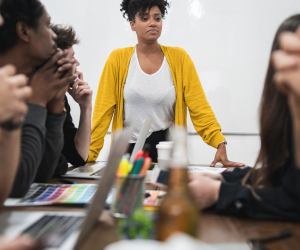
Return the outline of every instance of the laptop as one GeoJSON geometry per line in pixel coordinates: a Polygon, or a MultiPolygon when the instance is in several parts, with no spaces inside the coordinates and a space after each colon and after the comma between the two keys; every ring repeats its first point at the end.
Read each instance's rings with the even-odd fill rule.
{"type": "Polygon", "coordinates": [[[107,166],[104,171],[103,176],[99,181],[99,185],[92,202],[89,207],[87,212],[21,212],[15,211],[11,212],[7,212],[0,214],[0,234],[12,239],[22,234],[26,234],[30,235],[35,239],[41,242],[45,249],[50,250],[65,250],[78,249],[90,233],[97,222],[105,206],[107,196],[112,187],[117,169],[122,158],[127,149],[129,140],[133,131],[131,129],[120,133],[121,134],[115,136],[116,140],[113,142],[111,153],[107,162],[107,166]]]}
{"type": "MultiPolygon", "coordinates": [[[[105,170],[106,164],[106,162],[97,162],[95,163],[88,163],[84,166],[81,166],[73,170],[66,173],[66,174],[62,175],[62,177],[69,178],[76,178],[93,179],[97,179],[101,178],[105,170]]],[[[134,157],[139,150],[143,149],[146,139],[150,129],[152,123],[152,119],[145,119],[136,143],[130,158],[129,162],[132,163],[134,162],[134,157]]]]}

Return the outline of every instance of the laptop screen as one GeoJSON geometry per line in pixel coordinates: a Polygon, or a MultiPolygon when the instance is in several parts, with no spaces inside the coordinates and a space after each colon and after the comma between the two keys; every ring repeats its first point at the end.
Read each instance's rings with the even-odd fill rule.
{"type": "Polygon", "coordinates": [[[89,234],[91,230],[97,222],[105,206],[105,202],[109,192],[112,188],[115,177],[115,175],[123,155],[124,155],[128,147],[128,142],[132,134],[132,129],[128,129],[128,130],[121,132],[115,136],[115,139],[112,146],[110,155],[108,159],[105,171],[101,179],[99,179],[99,185],[92,202],[88,209],[86,218],[74,249],[80,245],[86,238],[89,234]]]}

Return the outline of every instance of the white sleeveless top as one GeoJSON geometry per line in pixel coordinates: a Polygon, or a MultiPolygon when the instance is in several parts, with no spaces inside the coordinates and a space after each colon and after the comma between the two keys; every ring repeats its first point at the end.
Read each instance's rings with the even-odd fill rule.
{"type": "Polygon", "coordinates": [[[123,120],[124,118],[124,128],[132,127],[134,129],[132,137],[130,141],[131,143],[135,143],[145,119],[153,118],[153,121],[147,137],[148,137],[154,132],[167,129],[175,122],[176,91],[168,62],[165,57],[159,70],[155,73],[151,75],[145,73],[141,68],[138,59],[136,50],[135,49],[131,59],[123,93],[124,99],[123,120]]]}

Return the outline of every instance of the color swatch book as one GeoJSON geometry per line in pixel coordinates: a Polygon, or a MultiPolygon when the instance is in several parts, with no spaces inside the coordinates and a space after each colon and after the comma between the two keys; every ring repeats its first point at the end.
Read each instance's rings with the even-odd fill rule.
{"type": "MultiPolygon", "coordinates": [[[[97,189],[98,185],[92,184],[43,184],[35,183],[31,185],[30,189],[24,198],[18,199],[10,198],[5,201],[4,205],[8,207],[13,206],[37,206],[59,204],[89,204],[91,201],[97,189]]],[[[144,207],[155,207],[159,206],[162,200],[163,195],[165,195],[165,191],[153,191],[147,190],[145,192],[144,207]]],[[[113,188],[108,195],[106,200],[106,204],[109,205],[112,203],[115,193],[115,189],[113,188]]]]}
{"type": "Polygon", "coordinates": [[[64,204],[86,204],[90,203],[97,189],[98,185],[92,184],[43,184],[35,183],[31,185],[30,189],[24,198],[18,199],[7,199],[4,204],[6,206],[37,206],[41,205],[64,204]]]}

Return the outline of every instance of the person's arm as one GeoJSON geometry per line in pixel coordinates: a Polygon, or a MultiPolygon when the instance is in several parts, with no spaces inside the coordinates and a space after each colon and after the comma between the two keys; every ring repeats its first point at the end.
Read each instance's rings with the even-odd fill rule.
{"type": "MultiPolygon", "coordinates": [[[[246,167],[248,168],[239,169],[241,168],[236,168],[232,171],[226,171],[220,174],[205,173],[193,172],[189,173],[189,178],[190,176],[191,181],[196,180],[203,177],[212,179],[213,180],[224,182],[231,182],[242,183],[242,181],[245,176],[251,169],[250,167],[246,167]]],[[[252,179],[250,175],[247,182],[248,183],[252,179]]],[[[193,189],[191,189],[196,192],[198,191],[193,189]]]]}
{"type": "MultiPolygon", "coordinates": [[[[77,150],[76,144],[75,143],[75,139],[78,132],[78,129],[74,126],[73,121],[71,114],[71,110],[68,101],[67,97],[65,97],[66,118],[63,126],[64,140],[64,145],[62,151],[61,158],[57,167],[56,174],[65,172],[67,163],[68,162],[76,166],[81,166],[85,165],[87,158],[85,159],[84,160],[77,150]]],[[[89,141],[90,135],[90,131],[87,139],[84,139],[89,141]]],[[[87,152],[89,149],[89,144],[87,147],[87,152]]]]}
{"type": "Polygon", "coordinates": [[[20,155],[21,129],[10,131],[4,129],[0,129],[0,157],[1,161],[0,168],[1,173],[0,176],[0,205],[1,207],[5,200],[9,195],[15,178],[15,176],[18,168],[20,155]]]}
{"type": "Polygon", "coordinates": [[[77,150],[75,146],[75,137],[77,132],[77,128],[74,126],[70,108],[66,95],[64,101],[65,99],[66,118],[63,125],[63,132],[64,142],[62,150],[58,161],[54,172],[52,176],[53,177],[58,177],[66,173],[68,169],[68,162],[69,162],[73,165],[77,166],[81,166],[85,165],[86,161],[82,159],[81,155],[77,152],[77,150]]]}
{"type": "Polygon", "coordinates": [[[221,127],[216,118],[209,103],[208,102],[203,89],[197,73],[196,69],[192,60],[187,53],[183,62],[184,98],[189,110],[190,116],[197,133],[202,137],[203,141],[214,148],[218,148],[218,146],[225,138],[221,132],[221,127]]]}
{"type": "Polygon", "coordinates": [[[81,107],[80,110],[81,111],[80,115],[80,119],[78,129],[74,140],[77,151],[84,160],[85,161],[87,161],[89,154],[89,149],[91,141],[91,124],[92,106],[88,107],[81,107]]]}
{"type": "Polygon", "coordinates": [[[16,238],[12,239],[4,237],[1,237],[0,240],[0,250],[39,250],[43,249],[40,245],[36,243],[34,239],[27,235],[21,235],[16,238]]]}
{"type": "Polygon", "coordinates": [[[80,107],[80,119],[78,129],[75,136],[74,141],[76,150],[81,157],[85,161],[87,161],[89,153],[89,149],[91,141],[91,126],[92,104],[92,96],[93,92],[90,88],[88,84],[84,81],[82,72],[76,71],[79,77],[75,82],[71,88],[69,88],[68,92],[79,105],[80,107]]]}
{"type": "Polygon", "coordinates": [[[65,108],[65,103],[64,101],[66,92],[69,87],[69,84],[59,91],[53,99],[47,104],[47,108],[48,112],[46,122],[46,128],[47,130],[45,140],[45,151],[36,176],[35,178],[35,182],[47,182],[53,175],[59,161],[64,142],[63,125],[66,117],[65,108]]]}
{"type": "Polygon", "coordinates": [[[225,215],[231,215],[261,220],[283,220],[300,221],[299,200],[299,195],[297,196],[288,192],[283,186],[271,188],[255,189],[256,195],[251,191],[249,187],[242,186],[237,183],[222,183],[220,188],[219,197],[215,209],[217,213],[225,215]],[[258,199],[259,196],[262,200],[258,199]]]}
{"type": "Polygon", "coordinates": [[[59,176],[63,175],[67,172],[69,167],[68,168],[68,163],[64,155],[62,154],[61,153],[57,164],[53,174],[52,177],[52,178],[61,177],[59,176]]]}
{"type": "Polygon", "coordinates": [[[46,121],[46,128],[47,130],[45,138],[45,150],[35,178],[35,182],[47,182],[52,176],[57,166],[63,146],[64,142],[63,135],[63,131],[62,127],[66,116],[65,113],[57,114],[52,113],[48,113],[46,121]]]}
{"type": "Polygon", "coordinates": [[[193,175],[189,186],[191,193],[194,198],[196,203],[200,209],[205,209],[215,205],[215,211],[220,214],[252,218],[253,219],[276,220],[285,220],[300,221],[300,215],[299,202],[300,196],[298,191],[300,187],[299,179],[299,172],[292,163],[286,171],[281,186],[266,188],[258,188],[255,190],[251,190],[251,186],[241,186],[240,181],[236,182],[223,182],[206,177],[202,175],[193,175]]]}
{"type": "Polygon", "coordinates": [[[194,126],[197,132],[202,138],[204,142],[213,147],[217,149],[216,156],[214,160],[210,166],[214,166],[218,162],[222,163],[225,166],[233,166],[240,167],[246,165],[240,163],[229,161],[227,158],[226,147],[224,143],[221,143],[226,139],[221,132],[221,127],[216,118],[212,110],[210,105],[207,100],[195,67],[193,62],[189,55],[186,53],[183,63],[184,95],[185,102],[189,109],[190,116],[194,126]]]}
{"type": "MultiPolygon", "coordinates": [[[[226,171],[220,174],[223,176],[223,177],[225,181],[223,182],[237,182],[241,183],[242,180],[249,171],[251,171],[251,167],[247,167],[245,168],[236,168],[232,171],[226,171]]],[[[249,178],[251,179],[251,175],[249,178]]]]}
{"type": "Polygon", "coordinates": [[[20,161],[16,176],[14,182],[10,197],[19,198],[24,196],[27,192],[32,184],[35,177],[44,152],[45,146],[45,138],[46,130],[45,126],[47,111],[44,107],[38,105],[32,104],[28,104],[28,109],[29,111],[25,119],[22,131],[21,148],[21,152],[20,161]]]}
{"type": "Polygon", "coordinates": [[[27,112],[28,108],[25,102],[31,93],[31,87],[26,86],[27,80],[25,75],[16,75],[16,68],[10,64],[0,69],[0,120],[1,124],[0,133],[0,190],[0,208],[5,200],[10,194],[18,167],[20,156],[21,132],[21,128],[10,130],[10,126],[19,124],[27,112]]]}
{"type": "Polygon", "coordinates": [[[115,90],[117,81],[115,72],[117,72],[117,69],[115,69],[114,61],[111,54],[104,67],[99,84],[95,104],[93,115],[92,124],[92,132],[91,143],[89,151],[89,156],[88,161],[91,162],[96,160],[104,144],[104,138],[109,128],[110,123],[117,103],[115,90]]]}
{"type": "Polygon", "coordinates": [[[16,70],[15,66],[11,65],[6,65],[0,69],[0,123],[10,122],[14,122],[18,123],[21,119],[26,114],[27,110],[26,100],[30,97],[32,91],[30,87],[26,86],[27,82],[27,79],[25,75],[16,75],[16,70]],[[18,118],[16,121],[16,116],[18,118]]]}

